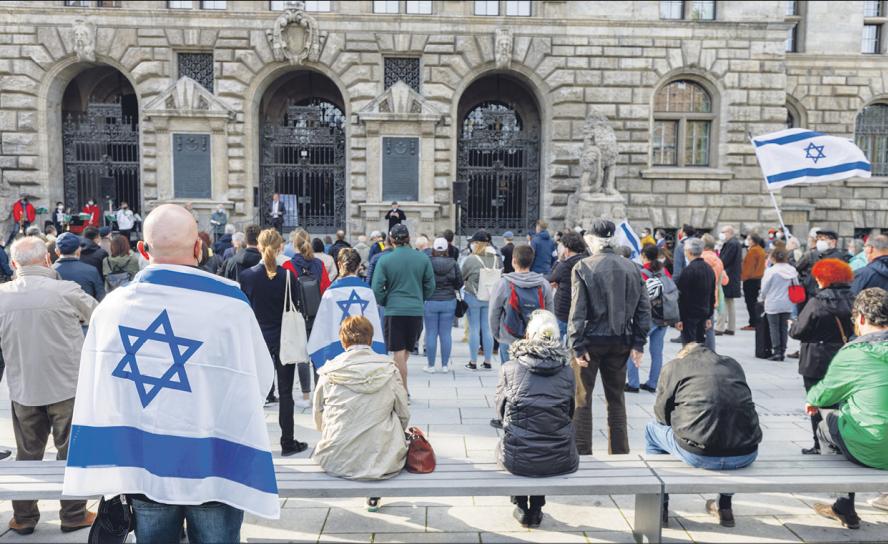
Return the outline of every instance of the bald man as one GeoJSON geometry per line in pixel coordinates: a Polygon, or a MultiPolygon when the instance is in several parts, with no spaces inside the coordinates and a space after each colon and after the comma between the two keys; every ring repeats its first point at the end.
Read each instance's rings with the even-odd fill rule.
{"type": "MultiPolygon", "coordinates": [[[[42,460],[51,432],[59,461],[67,458],[83,337],[81,323],[87,323],[98,302],[73,282],[61,280],[51,266],[45,243],[39,237],[26,237],[18,240],[10,249],[16,279],[0,286],[0,349],[6,362],[14,431],[17,447],[16,460],[42,460]]],[[[61,529],[66,532],[88,527],[94,522],[95,514],[86,510],[86,501],[62,500],[60,513],[61,529]]],[[[9,523],[10,530],[23,535],[33,533],[40,517],[36,501],[13,501],[13,517],[9,523]]]]}
{"type": "Polygon", "coordinates": [[[272,519],[280,514],[263,404],[272,382],[274,366],[251,307],[237,284],[196,268],[201,249],[195,221],[186,208],[164,204],[147,215],[139,251],[151,262],[131,283],[110,293],[95,313],[84,347],[73,436],[63,492],[72,496],[114,495],[129,492],[136,519],[136,539],[140,542],[178,542],[186,517],[189,542],[239,542],[244,510],[272,519]],[[114,443],[114,448],[98,448],[98,443],[114,443]]]}

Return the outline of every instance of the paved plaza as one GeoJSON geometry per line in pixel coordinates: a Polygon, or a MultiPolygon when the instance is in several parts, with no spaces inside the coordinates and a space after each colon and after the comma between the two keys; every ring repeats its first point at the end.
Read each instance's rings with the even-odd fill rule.
{"type": "MultiPolygon", "coordinates": [[[[631,542],[634,499],[630,496],[579,496],[549,498],[542,526],[537,530],[523,530],[514,519],[508,497],[403,498],[383,500],[380,513],[368,513],[360,499],[284,500],[281,519],[273,521],[247,516],[241,537],[248,542],[292,541],[303,542],[631,542]]],[[[697,495],[675,495],[670,498],[670,522],[663,534],[665,542],[885,542],[888,538],[888,513],[877,511],[865,504],[872,495],[859,495],[858,510],[863,522],[859,531],[846,530],[813,514],[811,504],[825,495],[737,495],[733,501],[737,527],[726,530],[704,512],[704,497],[697,495]]],[[[413,357],[410,362],[411,424],[424,428],[439,457],[492,459],[499,432],[490,426],[498,364],[493,372],[471,372],[462,366],[468,359],[468,345],[460,341],[464,331],[455,329],[455,373],[429,375],[420,371],[425,358],[413,357]]],[[[794,360],[778,363],[754,359],[752,332],[738,332],[735,337],[718,337],[718,350],[742,362],[756,401],[764,435],[759,455],[794,454],[811,443],[809,421],[803,413],[803,387],[794,360]]],[[[86,542],[87,531],[66,535],[59,532],[57,504],[42,501],[43,516],[35,534],[26,538],[7,532],[0,541],[41,542],[49,541],[86,542]]],[[[631,452],[643,453],[643,427],[653,416],[653,393],[627,394],[631,452]]],[[[606,453],[604,400],[599,386],[593,407],[596,427],[595,453],[606,453]]],[[[313,445],[318,439],[309,410],[297,415],[296,437],[313,445]]],[[[3,401],[0,446],[14,447],[8,403],[3,401]]],[[[278,444],[277,407],[265,409],[272,444],[278,444]]],[[[666,342],[666,361],[676,354],[679,344],[666,342]]],[[[10,502],[2,502],[2,524],[12,515],[10,502]]],[[[641,377],[646,377],[649,360],[646,355],[641,377]]],[[[2,390],[3,399],[9,399],[4,379],[2,390]]]]}

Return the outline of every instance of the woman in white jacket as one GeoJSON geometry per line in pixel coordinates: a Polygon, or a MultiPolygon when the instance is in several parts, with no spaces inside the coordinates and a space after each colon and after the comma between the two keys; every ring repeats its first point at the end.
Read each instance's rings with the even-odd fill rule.
{"type": "MultiPolygon", "coordinates": [[[[407,448],[405,433],[409,420],[409,412],[407,394],[396,366],[389,356],[375,353],[370,346],[374,333],[372,323],[363,316],[350,316],[341,323],[339,336],[345,352],[325,364],[318,372],[320,378],[317,384],[313,404],[315,425],[322,435],[311,457],[328,473],[337,477],[359,480],[379,480],[393,477],[402,470],[406,462],[407,448]]],[[[379,497],[368,499],[369,511],[377,511],[379,497]]]]}
{"type": "Polygon", "coordinates": [[[770,257],[771,265],[765,271],[763,276],[758,300],[764,304],[764,309],[768,322],[773,350],[773,355],[768,359],[774,361],[784,361],[788,332],[788,321],[795,305],[789,300],[789,287],[798,283],[798,272],[792,265],[788,264],[788,252],[780,247],[771,251],[770,257]]]}

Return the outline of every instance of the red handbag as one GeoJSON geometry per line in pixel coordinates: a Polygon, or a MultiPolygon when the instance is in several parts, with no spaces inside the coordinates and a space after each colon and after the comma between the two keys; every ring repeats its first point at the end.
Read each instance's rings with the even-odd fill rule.
{"type": "Polygon", "coordinates": [[[436,460],[434,450],[420,429],[416,427],[409,427],[406,433],[406,438],[409,442],[405,468],[408,472],[423,474],[434,472],[436,465],[436,460]]]}
{"type": "Polygon", "coordinates": [[[795,282],[788,287],[788,296],[790,301],[794,304],[799,304],[803,303],[806,299],[807,294],[805,288],[801,285],[795,282]]]}

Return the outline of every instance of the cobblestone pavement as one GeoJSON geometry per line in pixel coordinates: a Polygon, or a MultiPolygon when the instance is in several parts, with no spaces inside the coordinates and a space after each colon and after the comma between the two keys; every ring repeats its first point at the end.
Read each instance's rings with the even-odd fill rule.
{"type": "MultiPolygon", "coordinates": [[[[284,500],[281,519],[273,521],[247,516],[241,535],[245,541],[352,542],[392,543],[397,542],[632,542],[631,527],[634,502],[632,496],[581,496],[549,498],[540,530],[523,530],[514,519],[508,497],[468,497],[383,500],[380,513],[367,513],[362,500],[284,500]]],[[[865,504],[872,495],[859,495],[858,509],[863,521],[860,531],[846,530],[813,514],[812,502],[830,497],[804,494],[736,495],[733,506],[738,526],[726,530],[704,512],[704,497],[697,495],[671,496],[669,528],[664,530],[664,542],[888,542],[888,515],[865,504]]],[[[454,371],[449,374],[423,374],[424,358],[410,357],[411,423],[424,428],[439,457],[491,459],[499,432],[489,426],[498,366],[492,372],[470,371],[462,367],[469,357],[462,330],[454,329],[454,371]]],[[[736,336],[718,337],[718,351],[736,358],[743,364],[758,407],[764,438],[759,454],[794,454],[811,443],[809,422],[803,413],[803,387],[793,359],[780,364],[753,358],[753,332],[738,332],[736,336]]],[[[87,532],[64,535],[59,531],[57,504],[41,502],[43,517],[36,533],[28,538],[6,532],[0,541],[39,541],[86,542],[87,532]]],[[[643,452],[643,425],[652,418],[653,393],[627,394],[631,451],[643,452]]],[[[599,386],[593,408],[596,429],[595,450],[606,452],[604,400],[599,386]]],[[[296,436],[313,444],[319,439],[308,410],[297,414],[296,436]]],[[[0,446],[14,447],[8,402],[3,402],[0,411],[0,446]]],[[[278,442],[276,406],[265,409],[272,445],[278,442]]],[[[677,335],[672,331],[667,334],[666,361],[675,355],[679,346],[667,340],[677,335]]],[[[11,503],[3,501],[1,524],[11,515],[11,503]]],[[[1,399],[9,399],[4,379],[0,389],[1,399]]],[[[646,377],[650,359],[646,355],[641,377],[646,377]]],[[[738,324],[745,324],[744,316],[738,316],[738,324]]]]}

